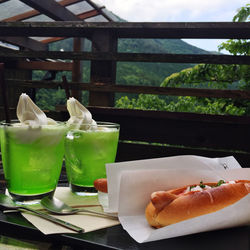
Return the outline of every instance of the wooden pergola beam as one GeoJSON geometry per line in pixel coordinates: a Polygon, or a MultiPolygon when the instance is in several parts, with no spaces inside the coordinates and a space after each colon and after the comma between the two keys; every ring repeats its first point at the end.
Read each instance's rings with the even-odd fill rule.
{"type": "MultiPolygon", "coordinates": [[[[79,2],[81,0],[63,0],[58,3],[52,0],[35,1],[31,0],[25,0],[21,1],[23,2],[30,6],[34,8],[35,9],[18,15],[16,16],[5,19],[3,21],[7,22],[11,21],[18,21],[33,17],[38,15],[42,13],[47,15],[52,18],[54,17],[55,20],[66,21],[68,17],[70,22],[71,21],[81,20],[69,11],[63,6],[65,6],[79,2]],[[59,11],[57,10],[59,5],[59,11]]],[[[0,37],[0,41],[1,40],[14,45],[26,48],[33,50],[47,50],[47,46],[43,43],[27,37],[0,37]]]]}
{"type": "Polygon", "coordinates": [[[43,43],[46,44],[50,43],[55,42],[66,39],[65,37],[50,37],[52,38],[48,38],[40,41],[43,43]]]}
{"type": "Polygon", "coordinates": [[[103,12],[102,8],[103,10],[104,6],[100,7],[96,6],[98,5],[96,4],[90,0],[84,0],[95,9],[98,10],[101,15],[105,17],[108,21],[112,22],[113,21],[112,18],[111,18],[104,12],[103,12]]]}
{"type": "MultiPolygon", "coordinates": [[[[2,20],[2,21],[6,22],[13,21],[20,21],[37,16],[41,14],[39,11],[34,9],[35,10],[32,10],[22,13],[18,15],[7,18],[2,20]]],[[[77,3],[83,0],[63,0],[59,2],[58,3],[62,6],[66,6],[77,3]]]]}
{"type": "Polygon", "coordinates": [[[70,11],[60,4],[53,0],[45,0],[41,1],[33,0],[20,0],[24,3],[33,8],[37,10],[41,13],[46,15],[54,20],[59,21],[78,21],[81,20],[70,11]]]}
{"type": "Polygon", "coordinates": [[[86,12],[84,12],[82,13],[77,15],[77,17],[78,17],[82,20],[92,17],[99,15],[100,15],[100,14],[99,10],[94,9],[86,12]]]}
{"type": "MultiPolygon", "coordinates": [[[[6,38],[2,39],[4,41],[14,45],[20,46],[34,50],[44,50],[48,49],[42,44],[45,44],[65,39],[65,37],[60,37],[54,38],[56,37],[45,39],[39,42],[34,40],[34,39],[18,37],[10,39],[10,37],[4,37],[6,38]]],[[[41,14],[37,9],[33,9],[35,10],[28,11],[12,17],[4,19],[1,21],[6,22],[21,21],[29,18],[37,16],[41,14]]],[[[92,7],[97,8],[92,10],[78,14],[78,15],[75,16],[78,17],[78,20],[82,20],[96,16],[100,14],[104,15],[106,18],[105,13],[103,14],[102,9],[105,7],[99,7],[93,3],[92,2],[88,2],[92,7]]],[[[57,2],[57,3],[62,6],[68,6],[79,2],[83,0],[63,0],[59,2],[57,2]]],[[[22,1],[26,3],[26,0],[22,1]]],[[[35,5],[31,7],[35,8],[35,5]]],[[[59,20],[61,19],[57,19],[55,20],[59,20]]],[[[68,21],[72,21],[71,19],[68,21]]],[[[37,1],[34,2],[37,3],[37,1]]]]}
{"type": "Polygon", "coordinates": [[[25,48],[28,48],[35,51],[46,51],[48,47],[46,44],[40,42],[30,38],[26,37],[4,37],[0,36],[0,40],[10,44],[25,48]]]}
{"type": "Polygon", "coordinates": [[[26,12],[10,17],[2,20],[0,21],[8,22],[17,21],[21,21],[29,18],[34,17],[40,14],[41,13],[36,10],[31,10],[26,12]]]}
{"type": "MultiPolygon", "coordinates": [[[[89,10],[91,11],[81,13],[77,15],[79,18],[83,20],[88,18],[96,16],[100,14],[97,10],[89,10]]],[[[65,37],[51,37],[53,38],[49,38],[39,41],[41,42],[45,44],[46,44],[58,41],[65,39],[65,37]]]]}

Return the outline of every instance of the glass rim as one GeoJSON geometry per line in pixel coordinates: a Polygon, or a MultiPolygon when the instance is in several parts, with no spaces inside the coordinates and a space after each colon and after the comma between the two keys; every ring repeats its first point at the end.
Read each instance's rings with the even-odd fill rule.
{"type": "Polygon", "coordinates": [[[88,124],[84,123],[80,125],[84,125],[97,126],[95,125],[99,126],[114,127],[120,127],[120,124],[112,122],[98,121],[96,121],[96,125],[94,124],[88,124]]]}
{"type": "MultiPolygon", "coordinates": [[[[10,122],[6,122],[5,120],[0,121],[0,126],[10,126],[10,127],[14,125],[15,124],[21,124],[21,122],[17,119],[14,119],[10,120],[10,122]]],[[[37,125],[38,126],[34,125],[34,127],[40,127],[53,125],[51,126],[57,126],[61,125],[66,124],[66,122],[60,121],[54,121],[58,123],[57,124],[53,124],[47,125],[49,124],[37,125]]],[[[27,127],[31,125],[27,124],[23,124],[22,123],[23,127],[27,127]]]]}
{"type": "MultiPolygon", "coordinates": [[[[113,122],[100,121],[96,121],[96,124],[82,123],[81,126],[88,126],[92,127],[97,125],[99,127],[105,127],[116,128],[120,128],[120,124],[113,122]]],[[[21,124],[21,122],[17,119],[13,119],[9,122],[7,122],[4,120],[0,121],[0,126],[13,126],[13,124],[21,124]]],[[[49,125],[45,124],[41,125],[37,125],[37,127],[50,126],[50,125],[54,126],[65,125],[67,126],[67,121],[57,121],[56,120],[57,124],[51,124],[49,125]]],[[[31,125],[25,124],[22,125],[25,127],[29,126],[31,125]]]]}
{"type": "MultiPolygon", "coordinates": [[[[87,127],[89,128],[98,126],[97,127],[117,128],[120,128],[120,124],[112,122],[100,121],[94,121],[97,123],[91,123],[93,124],[88,123],[74,124],[75,123],[70,124],[66,125],[70,128],[68,129],[78,129],[78,125],[80,127],[84,126],[82,127],[87,127]]],[[[65,123],[67,124],[67,122],[65,123]]]]}

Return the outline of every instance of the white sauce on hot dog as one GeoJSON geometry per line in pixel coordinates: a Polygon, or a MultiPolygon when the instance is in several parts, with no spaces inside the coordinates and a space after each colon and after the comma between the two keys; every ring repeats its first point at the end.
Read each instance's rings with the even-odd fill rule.
{"type": "MultiPolygon", "coordinates": [[[[184,192],[182,193],[185,194],[191,192],[198,192],[205,191],[209,189],[213,188],[213,187],[206,185],[204,185],[204,187],[199,186],[201,185],[198,185],[194,186],[188,186],[184,192]]],[[[229,181],[227,182],[226,182],[220,185],[220,186],[225,185],[235,184],[235,181],[229,181]]]]}
{"type": "Polygon", "coordinates": [[[194,186],[188,186],[184,192],[183,191],[184,194],[189,192],[192,191],[202,191],[213,188],[207,185],[206,184],[204,188],[202,188],[198,185],[196,186],[192,187],[194,186]]]}

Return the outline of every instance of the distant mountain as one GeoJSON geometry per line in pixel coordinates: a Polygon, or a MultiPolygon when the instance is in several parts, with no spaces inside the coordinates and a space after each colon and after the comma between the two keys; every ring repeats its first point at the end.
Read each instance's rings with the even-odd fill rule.
{"type": "MultiPolygon", "coordinates": [[[[161,82],[168,76],[173,73],[181,71],[182,69],[194,66],[194,64],[172,63],[156,63],[134,62],[117,62],[117,83],[122,84],[137,85],[160,86],[161,82]]],[[[185,42],[180,39],[118,39],[118,52],[137,53],[160,53],[158,54],[166,53],[189,54],[206,54],[211,53],[191,45],[185,42]]],[[[72,50],[72,39],[68,39],[63,41],[57,42],[50,45],[50,50],[58,50],[63,49],[66,51],[72,50]]],[[[85,63],[84,71],[84,75],[85,81],[89,81],[89,66],[85,63]]],[[[91,51],[91,41],[85,40],[84,51],[91,51]]]]}
{"type": "Polygon", "coordinates": [[[125,52],[146,53],[165,53],[186,54],[206,54],[211,52],[209,52],[189,44],[185,42],[180,39],[121,39],[118,45],[118,51],[121,52],[125,52]]]}
{"type": "MultiPolygon", "coordinates": [[[[194,66],[194,64],[172,63],[118,63],[117,74],[117,82],[122,83],[129,84],[128,78],[130,81],[134,79],[137,83],[145,85],[153,85],[158,87],[165,78],[173,73],[178,72],[185,68],[188,68],[194,66]]],[[[145,53],[158,53],[162,54],[166,53],[183,54],[209,54],[215,52],[209,52],[189,44],[180,39],[119,39],[118,46],[118,52],[145,53]]],[[[116,22],[128,22],[121,18],[109,10],[108,12],[116,22]]]]}
{"type": "MultiPolygon", "coordinates": [[[[165,78],[173,73],[178,72],[185,68],[188,68],[194,66],[194,64],[172,63],[150,63],[118,62],[117,67],[117,83],[120,84],[147,85],[156,86],[160,86],[161,83],[165,78]]],[[[180,39],[118,39],[118,52],[139,53],[158,53],[163,54],[163,53],[186,54],[207,54],[212,53],[191,45],[185,42],[180,39]]],[[[59,42],[52,44],[52,50],[59,50],[61,47],[65,50],[71,50],[72,46],[72,39],[67,39],[67,40],[59,42]]],[[[119,22],[128,22],[121,18],[114,13],[106,9],[105,11],[114,21],[119,22]]],[[[85,51],[91,51],[91,42],[86,40],[84,48],[85,51]]],[[[88,66],[85,66],[85,79],[88,80],[88,66]]]]}
{"type": "MultiPolygon", "coordinates": [[[[156,63],[134,62],[117,62],[117,75],[116,80],[117,84],[131,85],[160,86],[164,79],[173,73],[178,72],[186,68],[192,67],[196,64],[170,63],[156,63]]],[[[163,53],[186,54],[207,54],[212,53],[191,45],[179,39],[118,39],[118,52],[139,53],[158,53],[163,54],[163,53]]],[[[65,51],[71,51],[73,46],[72,39],[68,39],[50,44],[50,50],[58,50],[62,49],[65,51]]],[[[83,79],[85,82],[89,81],[90,67],[89,62],[84,62],[83,79]]],[[[91,42],[85,38],[84,51],[91,51],[91,42]]],[[[112,15],[116,17],[118,22],[126,22],[123,20],[112,13],[112,15]]],[[[127,94],[116,94],[116,99],[117,99],[127,94]]],[[[128,94],[131,98],[137,95],[133,94],[128,94]]]]}
{"type": "MultiPolygon", "coordinates": [[[[178,72],[185,68],[188,68],[194,66],[194,64],[172,63],[136,63],[122,62],[118,63],[117,74],[117,82],[124,84],[141,84],[146,85],[159,86],[164,79],[168,76],[173,73],[178,72]],[[128,82],[130,81],[135,80],[132,82],[128,82]]],[[[180,39],[120,39],[118,45],[118,52],[145,53],[158,53],[162,54],[166,53],[185,54],[208,54],[209,52],[188,44],[180,39]]]]}

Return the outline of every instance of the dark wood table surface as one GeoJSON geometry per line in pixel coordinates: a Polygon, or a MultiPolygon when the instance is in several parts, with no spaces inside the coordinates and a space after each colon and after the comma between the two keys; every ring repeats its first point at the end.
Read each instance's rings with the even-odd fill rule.
{"type": "MultiPolygon", "coordinates": [[[[63,234],[45,235],[38,230],[22,216],[18,213],[4,213],[0,209],[0,233],[1,237],[9,237],[18,240],[38,243],[44,247],[50,249],[120,249],[160,249],[183,250],[212,250],[220,250],[224,249],[229,250],[250,250],[250,226],[246,226],[240,227],[201,233],[152,242],[139,244],[131,238],[121,225],[116,226],[87,233],[77,234],[63,234]]],[[[63,186],[67,185],[64,181],[59,184],[63,186]]],[[[4,192],[3,185],[0,191],[4,192]]]]}

